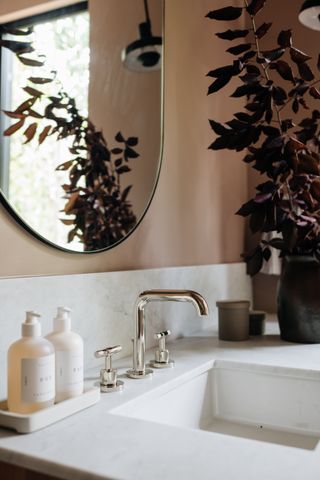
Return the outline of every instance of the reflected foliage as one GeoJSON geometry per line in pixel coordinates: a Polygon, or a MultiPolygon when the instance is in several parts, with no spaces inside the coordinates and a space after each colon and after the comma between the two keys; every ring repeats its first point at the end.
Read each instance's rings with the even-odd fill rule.
{"type": "MultiPolygon", "coordinates": [[[[64,209],[65,218],[60,220],[71,227],[68,236],[68,242],[72,242],[76,237],[83,245],[86,252],[104,249],[123,239],[133,228],[137,221],[128,198],[132,185],[121,188],[121,176],[131,171],[130,162],[139,156],[135,149],[139,140],[135,137],[124,138],[120,131],[115,137],[115,146],[110,148],[105,139],[102,132],[97,130],[90,120],[79,112],[75,100],[64,91],[57,77],[57,72],[53,71],[49,75],[38,73],[28,78],[28,85],[23,88],[27,98],[13,111],[5,111],[6,115],[15,121],[4,133],[5,137],[23,131],[25,143],[34,141],[38,144],[44,143],[48,137],[54,136],[58,141],[67,138],[71,139],[70,158],[57,167],[57,170],[68,172],[69,183],[62,185],[66,201],[64,209]],[[45,89],[50,85],[50,93],[45,89]],[[53,85],[56,91],[52,95],[53,85]]],[[[44,67],[46,58],[35,54],[33,46],[30,42],[0,38],[0,46],[11,50],[22,63],[35,68],[44,67]]],[[[1,27],[1,34],[8,34],[12,37],[26,36],[32,33],[32,29],[8,29],[1,27]]]]}

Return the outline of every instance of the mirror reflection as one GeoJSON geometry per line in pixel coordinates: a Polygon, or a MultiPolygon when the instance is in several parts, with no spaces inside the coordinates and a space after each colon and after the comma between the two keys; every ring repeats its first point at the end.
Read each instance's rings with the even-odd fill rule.
{"type": "MultiPolygon", "coordinates": [[[[159,170],[161,142],[161,69],[162,37],[162,0],[92,0],[26,17],[24,9],[15,13],[15,21],[1,22],[1,108],[0,183],[3,203],[26,227],[44,240],[58,247],[74,251],[92,252],[112,247],[130,234],[140,221],[151,199],[159,170]]],[[[1,5],[0,18],[7,18],[1,5]]],[[[48,7],[51,2],[43,2],[42,6],[48,7]]]]}

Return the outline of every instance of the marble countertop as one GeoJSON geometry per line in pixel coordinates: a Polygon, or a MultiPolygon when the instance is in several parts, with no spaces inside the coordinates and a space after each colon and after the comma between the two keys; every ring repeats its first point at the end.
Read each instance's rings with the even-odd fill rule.
{"type": "MultiPolygon", "coordinates": [[[[63,479],[81,480],[102,479],[137,480],[175,480],[179,479],[224,480],[299,480],[303,479],[316,480],[320,479],[320,443],[316,444],[314,449],[304,449],[281,444],[262,442],[249,439],[160,424],[113,414],[113,410],[141,396],[147,396],[167,383],[187,375],[192,370],[219,359],[267,365],[299,368],[320,372],[320,345],[300,345],[280,341],[276,324],[269,323],[267,335],[244,342],[220,342],[216,336],[198,336],[176,340],[170,344],[170,351],[176,362],[176,368],[156,371],[152,379],[136,380],[126,379],[124,372],[131,364],[131,359],[127,358],[116,362],[120,375],[125,382],[124,392],[103,395],[98,404],[51,426],[31,434],[21,435],[0,428],[0,460],[63,479]]],[[[99,367],[87,374],[87,383],[97,383],[99,367]]],[[[148,352],[147,358],[152,358],[152,352],[148,352]]]]}

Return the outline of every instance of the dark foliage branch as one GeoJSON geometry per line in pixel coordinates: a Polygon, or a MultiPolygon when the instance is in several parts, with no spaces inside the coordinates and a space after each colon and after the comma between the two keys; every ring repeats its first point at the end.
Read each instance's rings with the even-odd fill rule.
{"type": "MultiPolygon", "coordinates": [[[[320,91],[317,87],[320,82],[320,77],[316,78],[309,64],[311,57],[294,46],[291,29],[282,31],[277,35],[277,45],[271,50],[263,51],[260,46],[260,40],[267,35],[272,25],[268,23],[257,24],[257,14],[265,7],[266,0],[252,0],[251,2],[245,1],[243,7],[227,7],[209,12],[206,17],[218,21],[229,21],[237,19],[242,15],[248,15],[251,27],[247,29],[228,30],[215,35],[229,43],[237,39],[240,43],[227,49],[234,58],[231,64],[212,70],[208,74],[213,80],[208,90],[208,95],[217,92],[227,85],[234,76],[242,82],[230,96],[245,99],[244,111],[235,113],[234,118],[224,124],[210,119],[210,124],[217,137],[209,148],[213,150],[227,149],[246,152],[243,161],[265,176],[266,180],[256,187],[256,195],[239,209],[238,214],[248,218],[252,233],[277,232],[278,236],[269,241],[261,240],[253,250],[243,254],[248,266],[249,273],[253,275],[260,271],[264,260],[268,261],[271,255],[271,248],[278,249],[281,257],[289,254],[300,255],[312,255],[320,262],[320,132],[319,127],[320,109],[310,110],[309,101],[320,100],[320,91]],[[297,114],[306,111],[306,117],[296,124],[294,120],[297,114]],[[279,85],[280,78],[285,83],[286,87],[279,85]]],[[[320,71],[320,55],[316,68],[320,71]]]]}
{"type": "MultiPolygon", "coordinates": [[[[139,140],[135,137],[124,138],[120,131],[115,137],[118,146],[110,149],[101,131],[97,131],[89,119],[80,114],[75,102],[63,89],[56,78],[56,72],[51,72],[51,76],[33,76],[28,78],[28,85],[23,89],[27,95],[25,100],[13,111],[4,111],[6,115],[16,121],[4,132],[4,136],[10,136],[22,129],[26,144],[34,139],[40,145],[50,136],[54,135],[57,140],[71,138],[70,158],[56,168],[68,172],[69,183],[62,186],[65,193],[66,202],[64,212],[67,218],[60,220],[71,227],[68,236],[68,243],[77,238],[83,244],[85,251],[95,251],[112,245],[128,234],[135,225],[137,220],[128,198],[132,185],[122,189],[120,179],[124,173],[131,172],[130,161],[140,155],[134,150],[139,140]],[[49,96],[45,91],[45,85],[53,82],[58,85],[56,96],[49,96]]],[[[0,37],[0,46],[11,50],[23,64],[34,67],[40,67],[44,65],[43,57],[30,58],[34,50],[31,43],[17,40],[5,40],[0,37]]],[[[1,26],[0,35],[6,33],[14,36],[29,35],[33,30],[7,29],[1,26]]]]}

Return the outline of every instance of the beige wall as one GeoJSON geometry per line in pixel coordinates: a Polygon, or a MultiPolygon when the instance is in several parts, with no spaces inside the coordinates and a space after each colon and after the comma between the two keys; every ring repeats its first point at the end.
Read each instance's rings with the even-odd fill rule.
{"type": "MultiPolygon", "coordinates": [[[[233,214],[247,198],[247,169],[239,160],[239,156],[228,152],[213,152],[206,149],[214,137],[208,124],[207,118],[227,120],[235,110],[236,102],[228,98],[226,93],[206,97],[209,80],[205,76],[208,70],[229,61],[223,52],[224,43],[214,38],[215,24],[204,17],[210,9],[225,5],[225,0],[166,0],[165,110],[165,135],[163,164],[158,186],[152,205],[141,225],[130,238],[114,249],[100,254],[85,256],[60,252],[41,244],[26,233],[10,219],[6,212],[0,210],[0,275],[62,274],[127,269],[229,262],[237,262],[243,248],[244,226],[242,219],[233,214]]],[[[230,26],[218,24],[219,30],[230,26]]]]}

